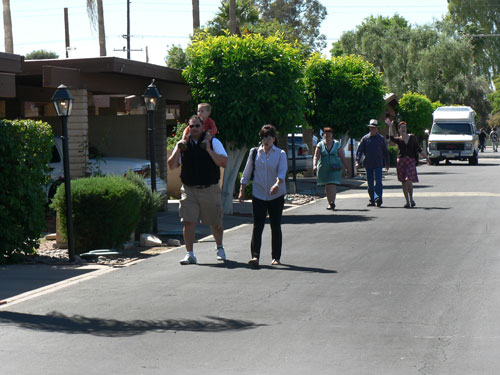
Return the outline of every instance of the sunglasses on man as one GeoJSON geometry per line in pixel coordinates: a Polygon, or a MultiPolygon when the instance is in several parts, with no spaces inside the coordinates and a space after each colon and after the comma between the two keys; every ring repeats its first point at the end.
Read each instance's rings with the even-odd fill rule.
{"type": "Polygon", "coordinates": [[[201,126],[201,124],[191,124],[190,123],[189,128],[200,128],[201,126]]]}

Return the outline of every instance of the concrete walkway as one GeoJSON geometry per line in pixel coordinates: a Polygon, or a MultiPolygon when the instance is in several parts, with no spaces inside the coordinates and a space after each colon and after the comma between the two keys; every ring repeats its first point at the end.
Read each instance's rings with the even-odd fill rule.
{"type": "MultiPolygon", "coordinates": [[[[0,266],[0,307],[9,305],[12,301],[18,301],[29,297],[34,292],[44,293],[54,287],[58,287],[66,281],[71,280],[77,281],[96,273],[102,273],[112,269],[106,266],[100,266],[93,264],[83,265],[74,265],[17,264],[0,266]]],[[[158,213],[158,235],[164,241],[169,238],[174,238],[182,240],[182,232],[183,226],[178,215],[178,201],[172,200],[168,202],[168,210],[158,213]]],[[[243,224],[248,224],[252,222],[252,209],[250,200],[241,203],[237,200],[233,200],[233,215],[224,215],[224,229],[228,230],[243,224]]],[[[324,189],[316,185],[315,177],[297,179],[297,192],[324,197],[324,189]]],[[[346,179],[339,188],[339,192],[349,189],[355,189],[362,188],[363,180],[357,179],[346,179]]],[[[199,240],[211,235],[210,228],[199,223],[196,230],[196,239],[199,240]]],[[[289,202],[285,204],[285,209],[295,206],[289,202]]]]}

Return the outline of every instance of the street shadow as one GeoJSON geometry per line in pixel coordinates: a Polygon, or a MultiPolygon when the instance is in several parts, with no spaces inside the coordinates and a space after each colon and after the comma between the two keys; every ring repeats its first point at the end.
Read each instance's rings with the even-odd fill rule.
{"type": "Polygon", "coordinates": [[[339,212],[368,212],[371,210],[367,209],[351,209],[335,208],[334,213],[339,212]]]}
{"type": "Polygon", "coordinates": [[[373,218],[368,216],[360,215],[353,215],[335,214],[336,210],[332,212],[330,210],[329,212],[325,210],[326,214],[306,215],[284,215],[282,218],[282,224],[307,224],[330,223],[335,223],[358,222],[364,222],[372,220],[373,218]]]}
{"type": "Polygon", "coordinates": [[[408,210],[408,211],[420,209],[421,210],[447,210],[453,208],[451,207],[432,207],[416,206],[412,208],[406,208],[402,206],[389,206],[383,205],[380,207],[375,208],[378,209],[399,209],[408,210]]]}
{"type": "Polygon", "coordinates": [[[424,175],[445,175],[452,174],[456,174],[458,173],[452,172],[440,172],[436,171],[428,172],[420,172],[419,170],[418,174],[419,176],[424,175]]]}
{"type": "MultiPolygon", "coordinates": [[[[394,189],[399,190],[397,189],[401,190],[402,188],[401,184],[397,185],[385,185],[384,183],[383,189],[386,190],[392,190],[394,189]]],[[[434,185],[425,185],[416,183],[413,186],[414,189],[421,189],[425,188],[434,187],[434,185]]]]}
{"type": "MultiPolygon", "coordinates": [[[[471,165],[466,162],[459,163],[461,162],[440,163],[439,166],[445,167],[454,166],[473,167],[481,166],[482,167],[488,167],[499,166],[500,164],[496,163],[485,163],[480,160],[478,164],[479,165],[471,165]]],[[[421,174],[419,173],[418,173],[419,175],[421,174]]]]}
{"type": "Polygon", "coordinates": [[[201,266],[217,268],[234,269],[256,269],[254,270],[262,269],[266,269],[280,271],[294,271],[316,273],[324,273],[328,274],[337,273],[337,270],[330,270],[321,268],[311,267],[305,267],[287,264],[281,263],[283,264],[275,266],[269,265],[261,265],[257,268],[253,267],[247,263],[243,263],[231,260],[227,260],[219,263],[207,264],[202,264],[198,263],[197,266],[201,266]]]}
{"type": "Polygon", "coordinates": [[[294,265],[282,263],[283,264],[275,266],[267,265],[260,265],[258,269],[266,269],[284,271],[295,271],[304,272],[317,273],[330,274],[334,274],[339,273],[335,270],[330,270],[321,268],[311,267],[305,267],[294,265]]]}
{"type": "Polygon", "coordinates": [[[206,316],[207,320],[172,319],[162,320],[144,320],[122,321],[111,319],[91,318],[79,315],[68,316],[57,312],[52,312],[46,315],[29,314],[16,312],[0,311],[0,325],[15,325],[21,328],[38,331],[66,333],[67,334],[88,334],[96,336],[111,337],[128,337],[143,334],[147,332],[185,331],[198,332],[214,332],[239,331],[257,328],[265,324],[256,324],[250,321],[221,318],[222,317],[206,316]]]}

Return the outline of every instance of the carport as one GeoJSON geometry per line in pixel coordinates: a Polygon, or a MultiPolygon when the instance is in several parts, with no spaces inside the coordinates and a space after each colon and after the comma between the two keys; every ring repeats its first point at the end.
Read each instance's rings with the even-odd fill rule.
{"type": "Polygon", "coordinates": [[[7,54],[0,54],[0,113],[2,118],[30,118],[50,123],[56,136],[61,134],[60,121],[56,116],[51,100],[54,91],[61,83],[68,87],[75,99],[72,114],[68,120],[69,143],[72,179],[86,175],[90,146],[96,147],[103,156],[117,156],[149,159],[149,145],[147,133],[147,115],[141,95],[154,78],[162,97],[155,114],[156,134],[156,156],[160,169],[160,177],[166,178],[166,147],[167,127],[175,125],[177,121],[183,119],[187,101],[189,100],[188,88],[179,70],[151,64],[114,57],[102,57],[78,59],[36,60],[24,61],[22,56],[7,54]]]}

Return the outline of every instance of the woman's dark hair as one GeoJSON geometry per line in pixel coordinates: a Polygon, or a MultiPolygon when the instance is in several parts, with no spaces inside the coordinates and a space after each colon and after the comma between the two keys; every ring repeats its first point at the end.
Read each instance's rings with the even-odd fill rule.
{"type": "Polygon", "coordinates": [[[277,146],[278,144],[277,134],[276,129],[273,125],[267,124],[260,129],[259,136],[261,139],[267,136],[271,136],[275,138],[274,141],[274,145],[277,146]]]}
{"type": "Polygon", "coordinates": [[[323,128],[323,132],[332,132],[333,135],[333,128],[328,126],[323,128]]]}

